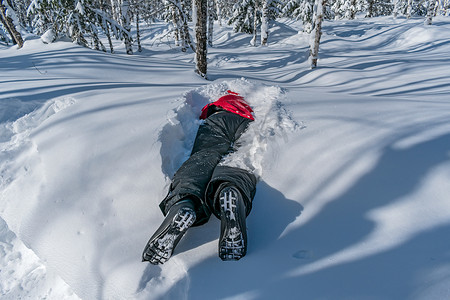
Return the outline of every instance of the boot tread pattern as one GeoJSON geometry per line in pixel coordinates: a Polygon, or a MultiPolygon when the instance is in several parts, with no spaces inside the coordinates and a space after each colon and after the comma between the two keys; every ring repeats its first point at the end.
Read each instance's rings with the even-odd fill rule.
{"type": "Polygon", "coordinates": [[[161,233],[160,236],[150,243],[144,254],[144,258],[153,264],[162,264],[166,262],[171,256],[173,252],[176,240],[180,239],[184,234],[187,230],[195,221],[195,213],[192,209],[188,208],[182,208],[174,217],[171,223],[166,230],[161,233]]]}
{"type": "Polygon", "coordinates": [[[238,215],[237,203],[238,199],[238,191],[232,187],[231,188],[227,188],[222,191],[219,197],[221,208],[221,212],[225,218],[226,226],[224,237],[219,246],[219,255],[222,260],[238,260],[245,255],[245,249],[244,238],[238,220],[239,216],[238,215]]]}

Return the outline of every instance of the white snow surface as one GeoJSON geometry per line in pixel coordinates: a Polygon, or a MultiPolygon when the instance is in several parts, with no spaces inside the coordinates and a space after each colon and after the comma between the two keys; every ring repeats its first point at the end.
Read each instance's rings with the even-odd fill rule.
{"type": "Polygon", "coordinates": [[[310,70],[307,60],[309,35],[302,33],[300,23],[284,20],[270,26],[268,47],[249,47],[250,36],[233,33],[231,27],[216,27],[214,47],[209,49],[209,82],[194,74],[193,53],[181,53],[164,34],[165,24],[153,24],[142,34],[144,52],[127,57],[123,45],[118,44],[114,55],[89,50],[63,40],[46,45],[38,38],[28,37],[23,48],[0,46],[0,299],[427,299],[450,299],[450,35],[450,18],[438,16],[430,26],[423,25],[423,19],[379,18],[324,22],[317,69],[310,70]],[[223,262],[216,256],[220,222],[213,217],[206,225],[190,229],[167,264],[156,266],[141,262],[142,248],[163,219],[158,204],[166,193],[172,175],[189,154],[199,124],[198,115],[202,106],[222,96],[228,88],[242,94],[254,108],[256,120],[243,136],[241,148],[222,162],[252,170],[260,177],[253,208],[248,220],[249,247],[247,256],[237,262],[223,262]]]}

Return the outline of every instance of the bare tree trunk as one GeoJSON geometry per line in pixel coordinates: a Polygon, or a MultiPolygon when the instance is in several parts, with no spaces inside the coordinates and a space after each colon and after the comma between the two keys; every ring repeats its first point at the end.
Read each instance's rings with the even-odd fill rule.
{"type": "Polygon", "coordinates": [[[220,26],[222,26],[222,16],[221,5],[218,4],[220,3],[216,3],[216,13],[219,25],[220,26]]]}
{"type": "Polygon", "coordinates": [[[398,9],[400,2],[400,0],[394,0],[393,16],[395,20],[396,19],[398,15],[398,9]]]}
{"type": "Polygon", "coordinates": [[[208,44],[211,48],[213,45],[213,41],[214,23],[215,3],[215,1],[213,0],[208,0],[208,44]]]}
{"type": "Polygon", "coordinates": [[[254,6],[253,29],[253,37],[250,43],[252,46],[256,46],[257,34],[257,13],[259,5],[259,1],[255,0],[254,2],[254,6]]]}
{"type": "MultiPolygon", "coordinates": [[[[110,26],[108,23],[109,22],[104,21],[103,26],[104,31],[107,38],[111,54],[112,53],[114,53],[114,50],[111,37],[110,26]]],[[[106,5],[105,0],[101,0],[100,3],[100,8],[104,11],[106,11],[106,5]]]]}
{"type": "Polygon", "coordinates": [[[110,0],[111,6],[111,8],[113,19],[121,24],[122,21],[120,17],[120,7],[117,2],[119,0],[110,0]]]}
{"type": "Polygon", "coordinates": [[[317,68],[317,64],[319,48],[320,40],[322,32],[321,30],[323,19],[323,9],[326,3],[326,0],[316,0],[315,3],[316,8],[316,12],[314,24],[314,28],[312,33],[314,38],[311,40],[310,51],[310,65],[311,69],[317,68]]]}
{"type": "Polygon", "coordinates": [[[205,78],[207,77],[207,0],[195,0],[195,4],[197,8],[197,17],[196,28],[195,26],[197,44],[196,51],[196,73],[205,78]]]}
{"type": "Polygon", "coordinates": [[[175,45],[175,46],[179,47],[181,43],[180,40],[180,31],[177,20],[178,7],[176,6],[179,4],[179,0],[174,3],[171,1],[168,2],[172,5],[170,5],[170,13],[172,17],[173,34],[175,45]]]}
{"type": "Polygon", "coordinates": [[[356,15],[357,5],[357,1],[355,0],[351,0],[350,13],[350,19],[355,19],[356,15]]]}
{"type": "Polygon", "coordinates": [[[266,46],[268,41],[268,37],[269,31],[268,27],[269,23],[269,7],[271,0],[264,0],[263,4],[262,13],[261,35],[261,45],[266,46]]]}
{"type": "Polygon", "coordinates": [[[432,19],[434,15],[435,11],[435,0],[431,0],[430,2],[429,0],[427,11],[427,16],[425,21],[425,25],[431,25],[432,23],[432,19]]]}
{"type": "MultiPolygon", "coordinates": [[[[197,7],[196,0],[192,0],[192,22],[193,28],[196,28],[197,18],[197,7]]],[[[196,42],[196,37],[194,33],[193,38],[195,44],[196,42]]]]}
{"type": "Polygon", "coordinates": [[[23,40],[21,34],[17,30],[12,19],[6,14],[6,8],[4,4],[4,0],[0,0],[0,18],[2,23],[7,30],[15,44],[17,44],[19,49],[23,47],[23,40]]]}
{"type": "Polygon", "coordinates": [[[371,18],[369,17],[373,17],[374,13],[373,14],[374,8],[374,0],[367,0],[368,7],[367,10],[366,17],[371,18]]]}
{"type": "Polygon", "coordinates": [[[177,33],[178,37],[179,40],[177,45],[180,46],[181,46],[181,50],[182,52],[186,52],[187,50],[187,45],[188,45],[187,41],[189,34],[185,29],[185,21],[183,20],[179,20],[180,23],[175,25],[177,26],[175,32],[177,33]]]}
{"type": "Polygon", "coordinates": [[[131,55],[133,52],[132,48],[131,27],[130,17],[131,13],[131,8],[128,0],[122,0],[121,10],[122,14],[122,25],[127,32],[125,33],[124,40],[125,45],[127,54],[131,55]]]}
{"type": "Polygon", "coordinates": [[[140,30],[139,23],[140,21],[139,14],[140,13],[136,12],[136,32],[137,32],[136,36],[138,48],[138,52],[142,52],[142,48],[140,38],[140,30]]]}
{"type": "Polygon", "coordinates": [[[14,34],[13,33],[10,29],[9,23],[7,19],[6,20],[6,16],[3,5],[1,3],[0,6],[0,20],[4,27],[7,31],[13,42],[13,44],[17,44],[14,38],[14,34]]]}
{"type": "Polygon", "coordinates": [[[437,0],[437,4],[434,11],[434,16],[440,15],[444,15],[443,11],[444,7],[444,0],[437,0]]]}
{"type": "Polygon", "coordinates": [[[112,53],[113,55],[114,51],[113,45],[112,43],[111,34],[109,29],[109,25],[107,23],[105,26],[106,34],[108,41],[108,42],[110,49],[110,53],[112,53]]]}
{"type": "Polygon", "coordinates": [[[450,10],[450,2],[449,0],[445,0],[443,4],[443,6],[442,15],[447,16],[449,16],[450,10]]]}
{"type": "Polygon", "coordinates": [[[189,31],[189,27],[188,23],[187,18],[184,18],[183,24],[182,27],[183,34],[185,42],[185,44],[189,46],[193,51],[195,51],[195,47],[192,42],[191,39],[191,37],[189,31]]]}
{"type": "Polygon", "coordinates": [[[406,15],[407,19],[411,18],[412,4],[412,0],[408,0],[407,3],[406,15]]]}
{"type": "Polygon", "coordinates": [[[178,28],[181,41],[181,43],[182,49],[181,47],[182,52],[186,52],[189,45],[189,40],[190,42],[189,36],[189,32],[190,31],[186,30],[187,26],[187,17],[185,13],[186,9],[185,8],[185,1],[180,1],[178,2],[179,12],[179,18],[177,28],[178,28]]]}
{"type": "Polygon", "coordinates": [[[139,2],[135,0],[133,0],[133,8],[136,20],[136,40],[138,48],[138,52],[142,52],[142,49],[140,37],[140,17],[139,2]]]}

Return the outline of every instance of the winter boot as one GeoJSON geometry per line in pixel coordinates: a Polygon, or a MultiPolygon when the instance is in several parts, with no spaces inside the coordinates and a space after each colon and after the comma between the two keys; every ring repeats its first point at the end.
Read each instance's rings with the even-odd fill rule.
{"type": "Polygon", "coordinates": [[[247,247],[246,216],[244,201],[239,190],[233,186],[229,186],[222,189],[219,194],[221,217],[221,230],[218,248],[218,253],[220,258],[225,261],[232,260],[238,260],[246,255],[247,247]]]}
{"type": "Polygon", "coordinates": [[[164,264],[171,256],[176,246],[188,229],[195,222],[196,216],[194,209],[194,206],[191,200],[184,200],[171,207],[163,222],[150,239],[147,244],[143,252],[142,261],[148,261],[153,264],[164,264]]]}

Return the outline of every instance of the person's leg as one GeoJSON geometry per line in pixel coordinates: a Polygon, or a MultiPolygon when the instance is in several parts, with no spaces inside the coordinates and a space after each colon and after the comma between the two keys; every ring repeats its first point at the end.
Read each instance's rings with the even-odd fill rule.
{"type": "Polygon", "coordinates": [[[176,246],[188,229],[192,226],[196,219],[196,216],[193,203],[190,199],[185,199],[172,206],[163,222],[150,239],[145,248],[142,255],[142,261],[148,261],[153,264],[161,264],[167,261],[171,256],[176,246]]]}
{"type": "Polygon", "coordinates": [[[197,218],[195,225],[200,225],[204,223],[209,219],[211,212],[205,197],[206,188],[210,181],[214,171],[222,158],[229,153],[234,152],[235,142],[247,126],[250,121],[238,115],[227,112],[219,112],[212,115],[206,119],[204,124],[199,127],[190,157],[182,165],[173,176],[170,188],[168,194],[160,204],[160,208],[165,216],[171,207],[179,201],[187,197],[195,201],[197,218]]]}
{"type": "Polygon", "coordinates": [[[227,186],[220,191],[219,194],[221,228],[218,246],[218,255],[223,260],[238,260],[246,255],[247,249],[246,211],[246,208],[240,191],[234,186],[227,186]]]}
{"type": "Polygon", "coordinates": [[[178,243],[189,227],[205,223],[209,218],[211,213],[205,198],[206,188],[217,165],[223,156],[233,151],[233,145],[237,135],[240,135],[245,119],[237,115],[227,112],[219,112],[209,117],[200,127],[197,133],[192,152],[190,157],[179,169],[173,177],[169,192],[165,199],[160,204],[160,208],[166,217],[161,225],[147,243],[142,256],[143,260],[156,264],[163,263],[169,259],[178,243]],[[184,208],[189,202],[188,209],[184,208]]]}
{"type": "Polygon", "coordinates": [[[218,246],[218,251],[219,257],[223,260],[238,260],[246,255],[247,251],[247,237],[246,218],[250,212],[252,207],[252,203],[256,190],[257,179],[253,174],[245,170],[237,168],[225,166],[218,166],[215,170],[208,186],[206,196],[212,211],[221,221],[221,228],[218,246]]]}

